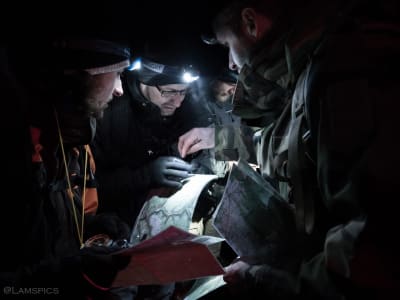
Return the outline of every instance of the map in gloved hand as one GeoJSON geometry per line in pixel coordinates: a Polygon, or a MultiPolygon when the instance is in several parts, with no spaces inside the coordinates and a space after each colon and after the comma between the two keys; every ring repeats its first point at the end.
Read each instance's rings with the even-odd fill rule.
{"type": "Polygon", "coordinates": [[[195,208],[199,197],[204,188],[213,180],[219,178],[215,175],[196,174],[185,179],[185,184],[179,190],[169,197],[164,197],[154,196],[145,202],[137,219],[130,238],[130,243],[135,245],[144,240],[154,236],[166,229],[171,225],[186,231],[189,230],[195,208]]]}

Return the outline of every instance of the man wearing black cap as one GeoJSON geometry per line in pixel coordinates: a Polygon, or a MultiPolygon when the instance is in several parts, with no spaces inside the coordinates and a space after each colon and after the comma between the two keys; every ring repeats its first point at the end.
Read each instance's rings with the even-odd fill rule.
{"type": "Polygon", "coordinates": [[[105,233],[113,240],[127,238],[128,226],[114,216],[94,215],[97,207],[96,184],[94,176],[94,167],[88,145],[95,134],[95,119],[101,116],[113,95],[123,95],[119,74],[129,65],[130,51],[125,46],[112,41],[88,38],[63,38],[58,40],[43,41],[37,45],[38,52],[34,61],[21,61],[23,47],[10,45],[5,53],[10,68],[2,68],[2,92],[10,101],[5,107],[8,115],[6,119],[4,141],[9,143],[15,150],[8,153],[3,169],[7,176],[2,182],[3,190],[12,190],[13,197],[6,201],[1,201],[1,235],[4,240],[2,253],[0,279],[2,297],[34,296],[64,299],[104,299],[116,273],[128,262],[107,255],[112,249],[85,246],[86,239],[94,234],[105,233]],[[36,70],[34,76],[26,70],[36,70]]]}
{"type": "Polygon", "coordinates": [[[172,60],[163,53],[156,56],[148,54],[132,63],[131,70],[124,71],[123,78],[124,96],[115,99],[105,113],[104,118],[99,120],[96,136],[92,146],[97,165],[97,177],[100,182],[99,197],[104,200],[100,205],[100,209],[115,211],[132,225],[149,191],[154,188],[166,187],[176,189],[181,187],[181,180],[187,177],[193,170],[190,164],[176,157],[177,151],[172,147],[181,133],[199,123],[196,112],[189,96],[190,85],[198,76],[189,65],[175,64],[164,64],[172,60]],[[113,130],[118,128],[117,133],[113,130]]]}
{"type": "Polygon", "coordinates": [[[208,104],[212,114],[213,118],[213,123],[217,125],[236,123],[238,124],[240,118],[237,116],[232,114],[232,101],[234,92],[236,87],[238,73],[227,68],[220,71],[210,83],[209,90],[209,96],[207,104],[208,104]]]}
{"type": "MultiPolygon", "coordinates": [[[[210,123],[209,127],[222,126],[227,125],[236,126],[240,126],[240,118],[232,113],[232,101],[236,85],[238,75],[236,71],[229,70],[228,68],[222,68],[215,74],[214,74],[202,82],[205,84],[198,86],[198,97],[204,99],[204,103],[209,115],[208,120],[210,123]]],[[[204,149],[203,153],[210,153],[206,156],[202,156],[206,159],[200,163],[205,166],[220,178],[225,178],[226,174],[229,169],[227,162],[215,159],[214,149],[210,149],[208,150],[204,149]]]]}
{"type": "MultiPolygon", "coordinates": [[[[175,145],[180,134],[202,122],[197,118],[201,113],[192,103],[189,90],[192,83],[198,76],[190,65],[177,53],[182,52],[181,48],[175,49],[172,41],[163,41],[160,37],[159,41],[148,41],[143,52],[143,56],[133,62],[131,69],[124,72],[123,79],[124,96],[115,100],[105,112],[104,118],[99,120],[96,136],[92,146],[97,165],[97,178],[99,182],[99,210],[116,212],[120,216],[132,227],[145,201],[150,197],[150,193],[154,191],[160,196],[168,196],[181,187],[181,181],[195,171],[194,166],[188,162],[180,159],[175,145]]],[[[174,289],[169,289],[166,294],[152,295],[153,299],[168,299],[174,289]]]]}

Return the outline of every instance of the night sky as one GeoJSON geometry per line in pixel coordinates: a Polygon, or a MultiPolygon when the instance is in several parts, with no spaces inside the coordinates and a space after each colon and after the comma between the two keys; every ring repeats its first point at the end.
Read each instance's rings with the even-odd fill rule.
{"type": "Polygon", "coordinates": [[[182,53],[176,53],[182,55],[189,56],[201,72],[207,74],[218,69],[223,65],[227,65],[227,50],[221,47],[207,45],[201,41],[201,35],[210,23],[211,16],[216,8],[222,2],[215,0],[184,1],[118,0],[95,1],[87,0],[59,0],[48,3],[33,1],[22,3],[13,1],[2,10],[5,17],[2,21],[6,23],[2,27],[6,36],[26,42],[27,47],[34,46],[40,43],[40,39],[64,34],[92,35],[126,41],[131,46],[133,53],[142,46],[147,36],[158,37],[169,40],[173,43],[182,45],[182,53]]]}

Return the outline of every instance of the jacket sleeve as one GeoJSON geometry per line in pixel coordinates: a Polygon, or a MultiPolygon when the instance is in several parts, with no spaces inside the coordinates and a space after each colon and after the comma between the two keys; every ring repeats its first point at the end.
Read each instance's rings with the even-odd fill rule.
{"type": "MultiPolygon", "coordinates": [[[[386,55],[380,54],[376,46],[388,44],[386,37],[379,39],[374,35],[373,48],[369,49],[368,41],[340,43],[326,49],[334,49],[335,53],[329,53],[326,65],[321,66],[319,76],[316,96],[319,107],[319,114],[311,115],[311,123],[317,139],[317,176],[323,200],[331,215],[338,221],[338,225],[328,230],[323,254],[304,265],[302,276],[317,281],[323,277],[316,274],[331,272],[358,285],[379,288],[383,285],[394,287],[394,275],[399,267],[398,248],[393,238],[397,236],[399,203],[397,189],[398,179],[400,143],[396,142],[399,105],[397,88],[399,83],[396,67],[389,68],[391,59],[389,51],[386,55]]],[[[391,47],[396,44],[390,43],[391,47]]]]}
{"type": "Polygon", "coordinates": [[[291,299],[295,299],[296,291],[296,280],[292,273],[272,267],[267,264],[260,264],[256,265],[253,265],[248,268],[243,270],[241,275],[243,279],[241,282],[240,287],[235,290],[238,293],[244,298],[258,299],[260,295],[262,295],[267,298],[272,298],[278,300],[291,299]]]}

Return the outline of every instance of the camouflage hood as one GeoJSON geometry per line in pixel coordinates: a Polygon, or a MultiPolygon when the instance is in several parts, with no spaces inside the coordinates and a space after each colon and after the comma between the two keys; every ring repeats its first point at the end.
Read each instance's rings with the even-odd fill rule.
{"type": "Polygon", "coordinates": [[[292,93],[293,88],[300,71],[307,62],[310,53],[315,47],[317,39],[307,40],[294,51],[287,46],[288,36],[284,36],[272,46],[266,46],[266,41],[262,43],[255,51],[253,57],[248,65],[244,66],[240,73],[236,90],[233,101],[233,113],[245,119],[262,119],[260,126],[267,126],[276,120],[281,113],[292,93]]]}

